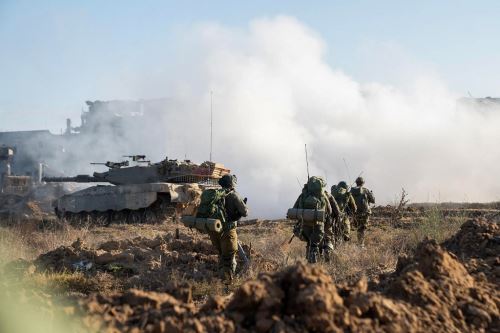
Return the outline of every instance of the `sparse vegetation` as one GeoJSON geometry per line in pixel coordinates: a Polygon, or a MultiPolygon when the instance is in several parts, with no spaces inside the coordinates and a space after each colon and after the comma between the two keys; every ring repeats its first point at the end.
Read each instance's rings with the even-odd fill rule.
{"type": "MultiPolygon", "coordinates": [[[[214,254],[197,259],[195,255],[182,257],[188,253],[210,249],[208,238],[188,229],[173,224],[155,225],[112,225],[108,227],[79,228],[63,225],[39,228],[35,222],[13,224],[0,228],[0,266],[9,265],[14,274],[7,282],[5,274],[2,284],[33,286],[45,293],[59,297],[83,297],[92,293],[110,294],[136,288],[163,292],[166,285],[190,285],[191,295],[198,305],[207,301],[209,296],[226,295],[236,290],[248,279],[256,279],[261,272],[280,271],[297,262],[304,262],[305,243],[295,238],[290,244],[293,224],[285,221],[258,221],[239,227],[239,236],[248,251],[251,247],[252,265],[228,288],[222,281],[210,277],[205,280],[203,274],[215,270],[216,260],[214,254]],[[40,255],[61,247],[69,247],[77,240],[88,247],[96,249],[105,242],[122,241],[129,244],[132,239],[139,237],[147,243],[158,236],[164,237],[174,244],[167,254],[172,257],[162,257],[162,251],[147,254],[152,257],[146,260],[147,264],[154,268],[155,274],[137,273],[134,269],[121,262],[113,262],[87,272],[73,269],[45,271],[33,268],[32,261],[40,255]],[[196,259],[197,264],[186,263],[174,269],[164,269],[176,264],[174,257],[196,259]],[[181,238],[177,239],[176,232],[180,227],[181,238]],[[191,242],[190,248],[184,247],[191,242]]],[[[367,235],[365,250],[357,246],[354,231],[352,241],[338,245],[329,263],[323,262],[317,265],[323,267],[335,283],[354,283],[363,276],[376,283],[380,276],[393,272],[400,256],[412,256],[420,242],[427,238],[441,242],[456,233],[460,226],[467,218],[467,214],[451,213],[437,206],[427,208],[420,213],[404,217],[399,224],[394,224],[390,218],[376,217],[367,235]]],[[[149,250],[140,241],[133,246],[145,256],[149,250]]],[[[405,193],[403,189],[399,207],[400,212],[406,209],[405,193]]],[[[189,259],[178,259],[183,262],[189,259]]]]}
{"type": "Polygon", "coordinates": [[[446,217],[443,212],[444,212],[439,206],[434,206],[425,211],[423,218],[416,224],[416,226],[409,231],[411,236],[409,240],[410,245],[414,248],[419,242],[426,238],[429,238],[441,242],[452,235],[457,232],[461,225],[466,221],[467,217],[465,214],[461,214],[453,216],[446,217]]]}
{"type": "MultiPolygon", "coordinates": [[[[378,274],[391,271],[395,266],[399,255],[410,253],[421,240],[431,238],[440,242],[456,232],[461,224],[465,221],[466,215],[445,217],[441,208],[436,206],[425,210],[425,215],[405,224],[412,226],[408,228],[399,228],[394,225],[391,218],[386,224],[381,224],[371,227],[367,235],[368,251],[358,248],[353,231],[353,242],[339,244],[330,263],[321,263],[330,273],[336,282],[351,281],[363,275],[374,277],[378,274]]],[[[5,263],[19,258],[27,260],[32,260],[41,254],[55,249],[60,246],[67,246],[78,239],[92,247],[109,240],[131,239],[137,237],[153,238],[171,231],[173,225],[113,225],[109,227],[77,228],[66,225],[42,229],[37,228],[35,222],[29,223],[17,223],[12,226],[0,228],[0,259],[5,263]]],[[[298,261],[303,261],[305,244],[296,238],[290,243],[292,224],[283,222],[262,221],[257,224],[239,227],[239,235],[241,240],[266,259],[275,263],[277,268],[281,269],[298,261]]],[[[42,285],[66,286],[68,290],[86,293],[104,289],[91,285],[95,280],[87,281],[81,273],[64,272],[60,274],[51,274],[33,277],[42,285]]],[[[224,289],[223,285],[215,286],[209,283],[190,281],[195,286],[194,290],[197,295],[202,295],[206,292],[214,295],[224,289]]],[[[408,201],[404,188],[395,210],[400,217],[408,201]]],[[[255,277],[259,272],[259,267],[251,267],[245,274],[245,278],[255,277]]],[[[183,276],[170,276],[174,280],[182,280],[183,276]]],[[[110,267],[111,273],[119,271],[110,267]]],[[[117,289],[108,285],[109,290],[117,289]]]]}
{"type": "Polygon", "coordinates": [[[390,219],[391,225],[396,226],[398,226],[400,222],[403,218],[404,216],[404,212],[409,202],[408,194],[404,188],[402,188],[401,191],[399,198],[396,199],[393,206],[391,206],[392,210],[392,213],[390,219]]]}

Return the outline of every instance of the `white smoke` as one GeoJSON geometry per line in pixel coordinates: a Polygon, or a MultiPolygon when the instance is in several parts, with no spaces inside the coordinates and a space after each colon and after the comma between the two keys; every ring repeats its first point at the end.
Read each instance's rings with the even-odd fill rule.
{"type": "Polygon", "coordinates": [[[457,106],[457,96],[448,90],[445,84],[435,77],[422,75],[407,83],[405,89],[378,83],[359,83],[341,71],[331,67],[325,60],[326,46],[319,36],[295,19],[280,17],[252,21],[247,29],[242,31],[215,25],[203,25],[193,33],[189,43],[180,50],[189,61],[178,70],[187,74],[172,81],[177,88],[172,94],[179,98],[181,107],[166,116],[165,131],[169,154],[204,159],[208,158],[210,91],[214,91],[214,159],[227,165],[239,177],[239,192],[247,197],[254,216],[271,217],[283,216],[287,208],[292,205],[306,177],[304,143],[308,143],[311,174],[327,177],[330,185],[341,180],[352,180],[361,172],[380,203],[391,202],[404,186],[413,201],[486,201],[500,199],[500,185],[492,180],[500,160],[496,149],[500,139],[500,112],[482,112],[457,106]],[[344,159],[350,168],[347,172],[344,159]]]}
{"type": "MultiPolygon", "coordinates": [[[[133,99],[157,97],[169,97],[168,103],[156,103],[151,117],[123,118],[122,136],[117,139],[113,130],[114,124],[101,126],[96,133],[71,137],[70,143],[51,146],[49,151],[65,151],[61,158],[53,157],[50,166],[68,174],[92,172],[89,162],[116,161],[129,154],[146,154],[154,162],[166,157],[182,159],[186,157],[196,162],[208,161],[210,148],[210,91],[213,91],[214,121],[213,160],[224,164],[238,176],[240,193],[248,198],[253,217],[281,217],[295,201],[307,177],[304,144],[308,145],[311,174],[326,177],[330,186],[341,180],[351,181],[362,172],[368,187],[373,190],[379,204],[391,202],[404,186],[413,201],[491,201],[500,199],[500,185],[493,178],[500,162],[498,147],[500,140],[500,110],[466,108],[457,103],[458,95],[450,91],[436,75],[424,72],[422,66],[413,66],[415,75],[401,84],[391,85],[374,82],[359,82],[326,62],[327,48],[321,37],[294,18],[281,16],[269,19],[253,20],[246,29],[236,29],[215,24],[205,24],[183,33],[174,53],[158,62],[157,58],[147,66],[133,66],[125,73],[112,73],[121,80],[113,85],[110,77],[94,82],[99,96],[105,99],[133,99]]],[[[35,161],[42,158],[37,155],[42,148],[36,137],[32,146],[35,161]]],[[[393,68],[379,67],[376,72],[387,72],[390,77],[396,76],[393,68]]]]}

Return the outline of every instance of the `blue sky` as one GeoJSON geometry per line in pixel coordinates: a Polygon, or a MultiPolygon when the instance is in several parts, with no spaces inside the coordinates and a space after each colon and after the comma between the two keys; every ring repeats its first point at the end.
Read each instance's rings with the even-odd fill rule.
{"type": "Polygon", "coordinates": [[[127,73],[150,69],[157,64],[168,63],[186,31],[199,24],[214,22],[236,29],[244,29],[252,19],[280,15],[292,16],[309,27],[324,40],[328,48],[327,61],[334,68],[340,69],[358,81],[400,84],[405,77],[404,72],[412,75],[421,70],[432,71],[454,91],[465,96],[469,90],[475,96],[500,96],[500,1],[244,1],[18,1],[0,0],[0,130],[14,130],[44,128],[56,129],[64,126],[64,118],[69,115],[76,120],[86,99],[103,99],[153,97],[149,96],[128,96],[118,89],[103,89],[107,82],[111,85],[131,77],[127,73]]]}

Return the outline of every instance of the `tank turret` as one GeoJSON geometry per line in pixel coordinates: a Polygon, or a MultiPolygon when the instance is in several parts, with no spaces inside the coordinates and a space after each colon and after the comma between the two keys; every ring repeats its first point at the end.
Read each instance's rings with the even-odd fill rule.
{"type": "Polygon", "coordinates": [[[44,182],[66,182],[89,183],[97,182],[100,183],[109,183],[115,185],[138,184],[163,182],[172,183],[193,183],[217,185],[218,179],[231,171],[221,164],[207,161],[199,165],[194,163],[189,160],[180,161],[167,158],[161,162],[145,165],[139,165],[128,167],[116,167],[115,165],[123,162],[107,162],[102,164],[108,166],[109,170],[105,172],[94,172],[93,176],[87,175],[78,175],[74,177],[43,177],[44,182]]]}

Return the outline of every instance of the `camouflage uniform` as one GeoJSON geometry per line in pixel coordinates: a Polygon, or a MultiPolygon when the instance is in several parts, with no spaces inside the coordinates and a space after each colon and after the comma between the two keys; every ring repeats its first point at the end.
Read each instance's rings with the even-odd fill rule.
{"type": "Polygon", "coordinates": [[[220,181],[221,186],[228,192],[225,198],[225,206],[226,220],[223,225],[223,229],[221,233],[213,232],[208,232],[213,245],[217,250],[219,254],[219,265],[225,280],[229,281],[233,279],[236,269],[236,255],[238,251],[238,239],[236,229],[238,220],[242,217],[246,217],[248,214],[248,209],[245,203],[234,189],[236,182],[235,178],[230,182],[222,180],[225,176],[220,181]]]}
{"type": "Polygon", "coordinates": [[[364,247],[365,235],[366,230],[369,224],[369,218],[371,214],[371,209],[369,205],[375,203],[375,199],[372,192],[363,186],[364,182],[363,178],[359,177],[356,180],[356,184],[357,186],[351,189],[351,193],[356,202],[357,208],[357,212],[354,217],[354,225],[357,229],[358,237],[358,241],[361,246],[364,247]]]}
{"type": "Polygon", "coordinates": [[[334,238],[333,227],[334,221],[340,216],[341,212],[339,208],[338,204],[334,197],[329,193],[325,191],[325,194],[330,204],[332,211],[327,218],[325,222],[325,232],[324,237],[322,243],[322,248],[323,254],[325,261],[329,261],[331,252],[334,248],[333,243],[334,238]]]}
{"type": "MultiPolygon", "coordinates": [[[[324,236],[325,228],[325,223],[320,221],[314,222],[305,222],[304,220],[302,227],[300,240],[301,238],[307,242],[306,249],[306,257],[309,263],[315,263],[318,261],[319,253],[319,248],[321,243],[324,236]]],[[[322,205],[326,212],[327,216],[330,216],[332,212],[332,209],[328,198],[324,192],[321,199],[322,205]]],[[[301,194],[296,201],[293,208],[303,208],[303,202],[307,193],[307,184],[306,184],[301,194]]]]}
{"type": "Polygon", "coordinates": [[[357,211],[357,207],[354,199],[352,195],[348,190],[348,185],[344,181],[340,181],[338,185],[335,190],[332,190],[332,194],[336,200],[339,206],[340,212],[341,212],[335,222],[339,225],[342,231],[342,235],[336,235],[334,236],[341,237],[346,241],[349,241],[350,239],[351,224],[350,223],[349,215],[354,215],[357,211]]]}

